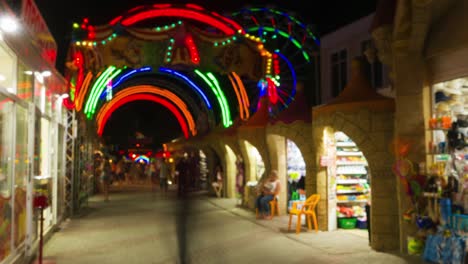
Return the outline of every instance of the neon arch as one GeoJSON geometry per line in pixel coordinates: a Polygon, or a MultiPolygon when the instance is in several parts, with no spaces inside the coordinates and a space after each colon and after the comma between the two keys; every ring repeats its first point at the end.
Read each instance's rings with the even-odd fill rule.
{"type": "Polygon", "coordinates": [[[187,4],[184,6],[180,6],[169,4],[155,4],[157,5],[149,6],[143,10],[140,8],[131,12],[124,16],[120,16],[112,20],[109,24],[114,25],[120,22],[121,25],[127,27],[144,20],[160,17],[166,17],[185,18],[190,19],[210,25],[227,35],[233,35],[238,31],[243,31],[242,27],[234,21],[225,17],[219,15],[213,12],[209,12],[203,8],[199,6],[191,4],[187,4]]]}
{"type": "Polygon", "coordinates": [[[176,105],[187,121],[188,126],[192,135],[196,135],[196,128],[194,120],[192,115],[188,109],[185,103],[176,95],[168,90],[159,87],[148,85],[138,85],[121,91],[116,94],[114,98],[110,102],[105,104],[100,110],[97,115],[96,120],[98,127],[101,127],[106,113],[112,106],[115,102],[120,100],[123,98],[136,94],[145,93],[157,95],[161,97],[166,98],[174,105],[176,105]]]}
{"type": "Polygon", "coordinates": [[[163,98],[149,94],[134,94],[129,96],[125,96],[116,101],[113,100],[114,103],[110,104],[109,109],[103,114],[102,121],[98,125],[98,130],[97,132],[99,136],[102,136],[103,131],[105,125],[110,117],[114,111],[123,105],[131,102],[140,101],[152,101],[160,104],[164,106],[172,112],[178,121],[181,128],[183,132],[185,138],[188,138],[189,136],[187,125],[182,115],[173,104],[169,101],[163,98]]]}
{"type": "Polygon", "coordinates": [[[189,85],[192,89],[196,91],[203,100],[205,103],[208,109],[212,109],[211,103],[210,102],[206,95],[198,85],[197,85],[192,81],[185,75],[180,72],[177,71],[169,68],[161,67],[159,69],[160,73],[161,72],[169,74],[175,78],[179,78],[180,79],[189,85]]]}

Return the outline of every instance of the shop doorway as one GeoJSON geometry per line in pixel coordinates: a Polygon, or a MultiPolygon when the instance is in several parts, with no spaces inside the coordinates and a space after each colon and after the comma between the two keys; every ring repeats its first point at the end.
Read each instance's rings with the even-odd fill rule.
{"type": "Polygon", "coordinates": [[[200,149],[198,152],[199,158],[199,175],[200,185],[200,189],[205,190],[208,188],[208,184],[207,184],[209,172],[208,168],[207,157],[204,151],[200,149]]]}
{"type": "Polygon", "coordinates": [[[245,164],[243,159],[241,155],[237,155],[236,160],[236,180],[235,184],[236,188],[236,196],[237,202],[238,204],[242,204],[242,198],[244,194],[245,182],[246,184],[245,177],[245,164]]]}
{"type": "Polygon", "coordinates": [[[247,152],[249,155],[248,160],[249,158],[249,165],[248,177],[250,184],[252,184],[256,185],[259,180],[264,176],[265,170],[265,165],[263,159],[258,150],[258,149],[247,141],[245,141],[245,145],[247,150],[247,152]]]}
{"type": "Polygon", "coordinates": [[[258,182],[261,180],[265,173],[265,164],[263,159],[260,153],[257,148],[247,141],[243,140],[246,152],[246,160],[245,158],[246,166],[245,174],[246,178],[246,185],[244,189],[244,200],[245,204],[248,208],[255,209],[256,190],[258,182]]]}
{"type": "Polygon", "coordinates": [[[329,194],[328,196],[329,218],[329,230],[344,229],[359,229],[366,231],[368,227],[368,215],[366,212],[366,207],[370,201],[371,190],[370,185],[370,173],[367,160],[357,144],[343,132],[338,131],[333,134],[333,138],[328,145],[328,149],[329,165],[327,169],[329,194]]]}
{"type": "Polygon", "coordinates": [[[291,208],[293,201],[297,201],[300,200],[305,201],[306,197],[305,183],[306,171],[306,165],[304,159],[300,150],[294,142],[290,139],[286,139],[286,143],[287,181],[287,189],[288,211],[291,208]]]}

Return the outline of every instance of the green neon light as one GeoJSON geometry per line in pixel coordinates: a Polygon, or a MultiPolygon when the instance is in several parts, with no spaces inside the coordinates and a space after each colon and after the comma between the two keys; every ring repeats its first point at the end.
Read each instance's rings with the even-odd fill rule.
{"type": "MultiPolygon", "coordinates": [[[[116,68],[113,66],[109,66],[97,79],[94,83],[84,109],[84,113],[88,114],[90,110],[90,108],[91,102],[94,97],[98,86],[102,81],[102,80],[107,78],[107,76],[116,68]]],[[[90,117],[89,115],[88,118],[90,117]]]]}
{"type": "Polygon", "coordinates": [[[220,86],[218,81],[214,75],[210,72],[207,73],[208,78],[210,78],[213,84],[214,84],[218,91],[223,102],[223,106],[224,106],[228,123],[228,125],[226,126],[225,124],[225,127],[227,127],[231,125],[232,125],[231,115],[230,113],[230,109],[225,96],[220,86]]]}
{"type": "MultiPolygon", "coordinates": [[[[301,45],[299,41],[298,41],[286,32],[272,27],[261,27],[261,30],[267,31],[270,32],[277,33],[281,36],[290,40],[297,48],[301,50],[304,57],[307,62],[311,61],[310,60],[310,58],[308,55],[304,50],[302,45],[301,45]]],[[[248,28],[247,31],[250,32],[258,31],[260,28],[260,27],[257,26],[257,27],[248,28]]]]}
{"type": "Polygon", "coordinates": [[[98,83],[97,81],[93,87],[93,92],[90,97],[89,101],[87,115],[89,119],[93,115],[93,111],[101,93],[100,88],[103,84],[107,84],[109,74],[110,75],[116,69],[113,65],[108,68],[112,67],[109,71],[102,75],[102,79],[101,77],[98,83]]]}
{"type": "Polygon", "coordinates": [[[93,103],[91,111],[91,114],[94,114],[97,107],[97,104],[101,94],[102,94],[107,87],[107,84],[109,80],[113,80],[122,70],[123,69],[118,69],[114,72],[113,72],[111,76],[98,87],[98,92],[96,98],[93,103]]]}
{"type": "MultiPolygon", "coordinates": [[[[273,9],[268,9],[268,13],[269,12],[282,16],[286,16],[289,20],[294,22],[298,25],[305,29],[308,34],[315,40],[317,40],[316,37],[311,30],[306,27],[305,26],[301,21],[294,17],[289,15],[284,12],[273,9]]],[[[254,12],[263,12],[266,10],[263,8],[250,8],[249,11],[254,12]]],[[[236,12],[232,14],[235,16],[240,14],[240,12],[236,12]]]]}
{"type": "Polygon", "coordinates": [[[223,100],[217,89],[217,87],[215,87],[215,83],[214,85],[207,76],[206,76],[200,71],[196,69],[195,68],[195,73],[203,79],[210,87],[213,92],[216,96],[221,109],[222,118],[224,127],[228,127],[230,122],[224,105],[223,100]]]}

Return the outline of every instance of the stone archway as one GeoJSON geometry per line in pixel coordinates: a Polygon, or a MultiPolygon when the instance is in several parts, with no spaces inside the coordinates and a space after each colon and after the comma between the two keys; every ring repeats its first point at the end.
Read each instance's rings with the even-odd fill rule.
{"type": "Polygon", "coordinates": [[[256,166],[255,161],[253,155],[249,151],[247,147],[247,143],[251,145],[257,149],[263,161],[265,168],[265,172],[270,171],[271,167],[269,162],[269,158],[268,154],[264,134],[262,140],[263,144],[259,144],[258,139],[253,142],[246,139],[239,139],[239,145],[241,152],[243,158],[244,156],[245,168],[246,185],[244,188],[244,195],[243,202],[248,208],[253,209],[255,208],[255,203],[254,203],[256,196],[255,190],[255,186],[249,186],[247,182],[254,182],[258,180],[254,171],[256,166]]]}
{"type": "Polygon", "coordinates": [[[320,166],[320,157],[324,152],[325,146],[323,140],[324,131],[341,131],[352,139],[367,158],[371,175],[371,238],[371,247],[377,250],[393,250],[399,248],[399,215],[397,189],[397,181],[391,167],[394,162],[394,158],[389,148],[393,138],[393,112],[373,111],[361,108],[355,112],[335,112],[323,113],[314,116],[313,131],[314,150],[312,154],[314,160],[313,164],[317,183],[317,192],[323,197],[318,206],[318,212],[319,226],[322,230],[326,230],[328,225],[328,209],[327,200],[328,194],[326,169],[320,166]]]}
{"type": "MultiPolygon", "coordinates": [[[[311,164],[313,164],[312,145],[310,139],[312,135],[312,127],[310,123],[296,122],[290,124],[286,124],[279,122],[274,125],[267,126],[266,135],[267,133],[267,143],[269,149],[271,168],[277,168],[279,172],[281,181],[286,183],[287,166],[286,161],[286,139],[292,140],[298,147],[301,152],[303,158],[306,165],[306,175],[312,175],[313,173],[311,164]]],[[[306,177],[306,190],[308,196],[316,192],[316,181],[311,177],[306,177]]],[[[286,186],[280,195],[280,199],[287,199],[286,186]]],[[[280,212],[286,212],[286,203],[280,203],[280,212]]]]}

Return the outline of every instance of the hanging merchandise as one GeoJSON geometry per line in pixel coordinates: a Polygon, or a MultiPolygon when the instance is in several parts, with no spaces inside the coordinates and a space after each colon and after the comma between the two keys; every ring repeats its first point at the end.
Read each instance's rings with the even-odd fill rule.
{"type": "Polygon", "coordinates": [[[201,150],[199,150],[199,158],[200,182],[200,186],[203,190],[204,189],[206,188],[209,170],[208,169],[207,159],[205,153],[201,150]]]}

